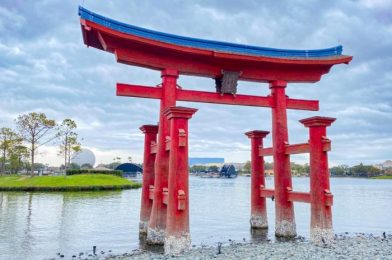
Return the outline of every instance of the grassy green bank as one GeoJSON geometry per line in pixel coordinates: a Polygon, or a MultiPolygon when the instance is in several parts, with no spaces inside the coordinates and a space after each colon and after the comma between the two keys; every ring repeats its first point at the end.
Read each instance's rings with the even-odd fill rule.
{"type": "Polygon", "coordinates": [[[371,179],[391,179],[392,181],[392,175],[385,175],[381,176],[374,177],[371,179]]]}
{"type": "Polygon", "coordinates": [[[33,177],[25,176],[4,176],[0,177],[0,191],[64,191],[105,190],[128,189],[137,188],[141,187],[141,184],[126,179],[121,177],[111,175],[99,174],[79,174],[81,175],[61,176],[37,176],[33,177]]]}

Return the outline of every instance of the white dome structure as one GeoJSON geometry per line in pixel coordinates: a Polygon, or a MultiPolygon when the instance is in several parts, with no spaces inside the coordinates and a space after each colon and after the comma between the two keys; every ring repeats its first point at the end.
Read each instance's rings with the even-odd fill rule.
{"type": "Polygon", "coordinates": [[[82,148],[80,152],[75,153],[71,160],[71,163],[74,163],[79,165],[80,166],[84,165],[85,164],[89,164],[92,166],[94,166],[95,162],[95,157],[94,153],[90,150],[85,148],[82,148]]]}

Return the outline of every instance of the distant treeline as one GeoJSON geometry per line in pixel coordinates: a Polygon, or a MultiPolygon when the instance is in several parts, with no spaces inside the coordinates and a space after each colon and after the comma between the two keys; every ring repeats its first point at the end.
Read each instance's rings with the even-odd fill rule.
{"type": "Polygon", "coordinates": [[[335,167],[330,168],[330,170],[331,176],[342,177],[346,176],[359,177],[372,177],[384,175],[392,175],[392,168],[383,169],[383,170],[380,169],[371,165],[365,165],[361,163],[357,165],[350,167],[346,165],[335,166],[335,167]]]}
{"type": "MultiPolygon", "coordinates": [[[[340,177],[372,177],[384,175],[392,175],[392,168],[389,168],[381,170],[378,168],[371,165],[364,165],[361,163],[351,167],[346,165],[342,165],[336,166],[330,168],[330,172],[331,176],[340,177]]],[[[309,176],[310,170],[309,164],[298,164],[291,162],[291,172],[293,176],[309,176]]],[[[216,166],[194,165],[190,168],[190,173],[211,172],[218,172],[220,169],[216,166]]],[[[251,164],[248,160],[243,167],[239,171],[240,175],[242,173],[246,174],[251,172],[251,164]]],[[[266,172],[273,170],[273,163],[265,162],[265,167],[266,172]]]]}

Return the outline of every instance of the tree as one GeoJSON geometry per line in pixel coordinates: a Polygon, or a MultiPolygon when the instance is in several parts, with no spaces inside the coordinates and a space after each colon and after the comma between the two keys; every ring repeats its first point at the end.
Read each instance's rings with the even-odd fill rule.
{"type": "Polygon", "coordinates": [[[71,170],[80,169],[80,166],[78,164],[74,163],[70,163],[68,169],[73,169],[71,170]]]}
{"type": "Polygon", "coordinates": [[[208,167],[208,171],[210,172],[214,172],[215,174],[215,172],[219,172],[219,170],[218,166],[214,165],[212,165],[208,167]]]}
{"type": "Polygon", "coordinates": [[[340,166],[335,166],[330,168],[331,175],[336,176],[345,176],[347,174],[347,170],[344,165],[338,165],[340,166]]]}
{"type": "Polygon", "coordinates": [[[369,165],[363,165],[363,163],[358,164],[360,165],[356,165],[352,167],[351,166],[350,173],[353,174],[355,176],[370,177],[380,175],[381,171],[377,168],[373,166],[369,165]]]}
{"type": "Polygon", "coordinates": [[[193,165],[190,169],[191,172],[193,173],[197,172],[195,173],[200,172],[205,172],[207,169],[207,167],[203,165],[193,165]]]}
{"type": "Polygon", "coordinates": [[[110,169],[114,169],[118,166],[122,164],[119,162],[115,162],[108,164],[104,164],[103,166],[110,169]]]}
{"type": "Polygon", "coordinates": [[[16,124],[20,134],[24,141],[28,142],[28,149],[30,153],[31,169],[31,176],[35,175],[34,174],[34,161],[36,152],[38,148],[56,138],[56,135],[49,135],[56,126],[55,120],[48,119],[44,113],[37,113],[33,112],[28,114],[19,115],[16,120],[16,124]]]}
{"type": "Polygon", "coordinates": [[[64,119],[62,123],[59,127],[59,131],[57,135],[61,138],[60,149],[60,155],[64,156],[64,166],[65,172],[70,164],[70,163],[72,155],[73,155],[81,150],[81,146],[79,142],[78,141],[78,134],[73,131],[77,128],[77,124],[73,120],[69,119],[64,119]]]}
{"type": "Polygon", "coordinates": [[[80,168],[83,169],[92,169],[93,167],[91,164],[87,163],[83,164],[82,164],[80,168]]]}
{"type": "Polygon", "coordinates": [[[243,169],[244,172],[249,173],[251,172],[251,162],[249,161],[247,161],[244,166],[243,169]]]}
{"type": "Polygon", "coordinates": [[[7,158],[11,158],[9,157],[14,153],[17,146],[21,145],[22,141],[21,137],[11,129],[9,128],[4,127],[0,129],[0,146],[2,159],[1,166],[1,170],[0,175],[4,174],[5,172],[5,167],[7,158]]]}
{"type": "Polygon", "coordinates": [[[265,162],[264,165],[264,169],[267,170],[273,170],[273,163],[265,162]]]}
{"type": "Polygon", "coordinates": [[[43,172],[43,170],[47,167],[42,163],[34,163],[34,169],[38,170],[39,172],[43,172]]]}
{"type": "Polygon", "coordinates": [[[22,169],[23,167],[24,169],[25,164],[24,160],[29,157],[29,153],[27,147],[22,145],[16,145],[12,150],[9,156],[9,168],[11,173],[16,173],[22,169]]]}

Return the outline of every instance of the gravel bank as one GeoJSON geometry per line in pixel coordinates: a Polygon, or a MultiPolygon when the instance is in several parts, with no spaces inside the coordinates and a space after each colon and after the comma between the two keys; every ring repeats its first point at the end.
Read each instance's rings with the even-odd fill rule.
{"type": "MultiPolygon", "coordinates": [[[[392,259],[392,235],[388,235],[375,236],[371,234],[359,234],[351,235],[345,234],[335,236],[334,244],[327,246],[317,246],[310,243],[303,238],[299,238],[289,242],[268,241],[256,243],[238,243],[233,241],[221,246],[221,252],[218,254],[218,246],[194,248],[184,255],[174,258],[177,259],[392,259]]],[[[106,256],[106,259],[114,259],[118,260],[133,259],[171,259],[175,257],[171,256],[165,256],[160,254],[139,250],[131,251],[133,252],[117,256],[106,256]]]]}

